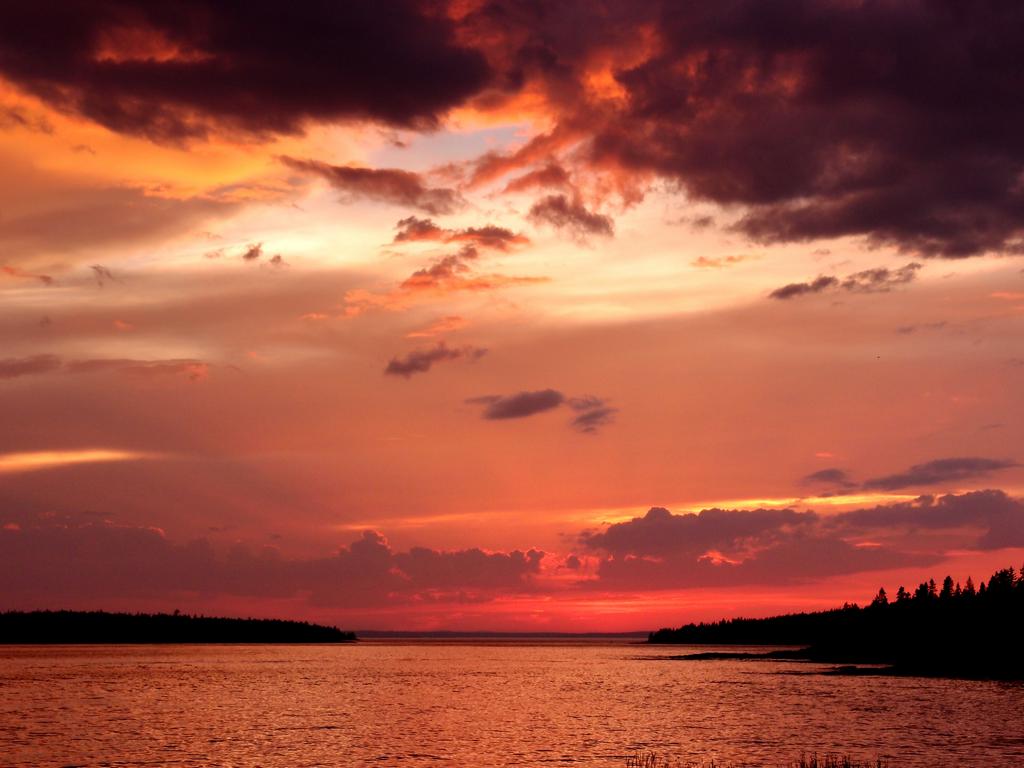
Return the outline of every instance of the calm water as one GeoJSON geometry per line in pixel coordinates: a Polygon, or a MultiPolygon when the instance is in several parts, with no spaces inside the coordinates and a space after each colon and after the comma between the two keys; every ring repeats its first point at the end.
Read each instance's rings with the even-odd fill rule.
{"type": "Polygon", "coordinates": [[[680,650],[617,643],[523,642],[507,643],[369,642],[353,646],[0,647],[0,762],[1,766],[104,765],[343,766],[540,766],[561,764],[622,767],[628,752],[642,746],[684,760],[717,758],[745,765],[781,765],[805,752],[835,750],[866,757],[890,756],[892,767],[1024,766],[1024,686],[1016,684],[910,679],[827,677],[810,673],[816,665],[741,661],[679,662],[663,658],[680,650]]]}

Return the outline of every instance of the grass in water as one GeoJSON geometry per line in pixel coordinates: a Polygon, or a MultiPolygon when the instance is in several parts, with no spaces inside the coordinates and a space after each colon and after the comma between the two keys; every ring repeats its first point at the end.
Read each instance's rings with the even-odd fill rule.
{"type": "MultiPolygon", "coordinates": [[[[859,761],[847,755],[826,754],[821,756],[815,754],[808,756],[801,756],[797,762],[787,764],[787,768],[888,768],[888,763],[879,758],[874,761],[859,761]]],[[[656,753],[641,751],[627,757],[626,768],[732,768],[722,763],[716,763],[713,759],[709,762],[687,762],[673,761],[656,753]]]]}

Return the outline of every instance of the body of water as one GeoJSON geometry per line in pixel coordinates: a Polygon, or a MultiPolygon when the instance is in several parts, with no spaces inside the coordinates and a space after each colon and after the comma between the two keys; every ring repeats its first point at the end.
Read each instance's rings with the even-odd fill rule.
{"type": "Polygon", "coordinates": [[[0,765],[5,766],[370,766],[623,766],[629,753],[644,748],[684,762],[710,759],[743,765],[785,765],[804,753],[834,751],[865,758],[888,757],[892,768],[1004,767],[1024,765],[1024,684],[911,678],[824,676],[819,665],[793,662],[737,661],[674,662],[666,657],[701,648],[651,647],[623,641],[366,641],[350,646],[178,646],[0,647],[0,765]]]}

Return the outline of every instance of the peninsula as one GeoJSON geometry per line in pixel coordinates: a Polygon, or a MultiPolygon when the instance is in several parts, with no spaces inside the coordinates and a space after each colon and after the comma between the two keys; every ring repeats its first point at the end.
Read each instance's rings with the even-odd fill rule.
{"type": "Polygon", "coordinates": [[[288,620],[192,616],[176,612],[172,614],[114,613],[102,611],[59,611],[0,612],[0,644],[161,644],[184,643],[347,643],[356,641],[356,636],[335,627],[288,620]]]}

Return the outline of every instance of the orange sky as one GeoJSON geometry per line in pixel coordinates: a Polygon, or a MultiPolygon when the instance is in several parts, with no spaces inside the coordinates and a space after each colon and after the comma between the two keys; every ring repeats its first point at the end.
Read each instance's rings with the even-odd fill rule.
{"type": "MultiPolygon", "coordinates": [[[[979,577],[1024,559],[1024,335],[1023,204],[1024,142],[976,125],[971,143],[935,131],[916,67],[897,61],[877,83],[858,57],[810,34],[791,50],[737,5],[734,28],[658,4],[605,4],[595,20],[571,3],[534,19],[496,3],[453,4],[440,16],[409,2],[406,21],[315,19],[307,9],[280,33],[215,4],[188,21],[116,1],[102,11],[72,4],[52,30],[47,54],[34,36],[44,20],[0,11],[0,152],[0,608],[71,607],[190,610],[313,618],[360,628],[623,630],[868,600],[877,589],[944,575],[979,577]],[[382,64],[362,45],[341,53],[330,41],[365,24],[367,38],[405,50],[382,64]]],[[[961,62],[964,81],[984,84],[993,118],[1024,121],[999,74],[961,62]]],[[[855,38],[864,20],[825,3],[855,38]]],[[[933,29],[958,44],[957,30],[938,17],[933,29]]]]}

